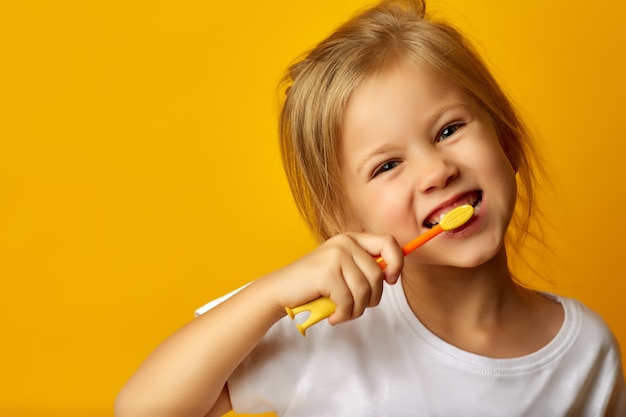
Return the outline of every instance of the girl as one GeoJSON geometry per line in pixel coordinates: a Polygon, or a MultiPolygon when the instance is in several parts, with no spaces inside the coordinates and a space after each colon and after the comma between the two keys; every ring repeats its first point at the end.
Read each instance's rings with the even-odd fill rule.
{"type": "Polygon", "coordinates": [[[116,405],[117,416],[219,416],[231,410],[250,413],[272,411],[284,416],[626,416],[626,394],[618,345],[601,318],[576,301],[527,289],[513,279],[507,264],[505,237],[513,218],[513,230],[527,230],[532,204],[532,149],[528,135],[510,103],[475,52],[453,27],[426,19],[423,3],[417,0],[385,1],[348,21],[290,69],[281,120],[281,140],[284,163],[293,194],[310,227],[324,243],[305,257],[257,280],[216,305],[166,340],[144,363],[119,394],[116,405]],[[449,210],[465,203],[475,207],[475,215],[464,227],[441,235],[404,259],[400,246],[433,226],[449,210]],[[337,306],[327,323],[317,324],[303,339],[283,311],[322,296],[328,296],[337,306]],[[381,255],[389,266],[382,272],[373,258],[381,255]]]}

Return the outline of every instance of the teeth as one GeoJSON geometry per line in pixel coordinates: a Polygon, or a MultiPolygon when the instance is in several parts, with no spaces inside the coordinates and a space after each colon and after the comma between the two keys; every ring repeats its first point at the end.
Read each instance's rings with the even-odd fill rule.
{"type": "MultiPolygon", "coordinates": [[[[470,196],[466,202],[461,203],[457,204],[455,203],[453,207],[449,208],[451,209],[460,205],[466,204],[470,204],[475,209],[475,213],[478,213],[480,208],[480,204],[482,200],[482,191],[477,191],[470,196]]],[[[449,210],[439,213],[439,218],[437,221],[434,216],[428,219],[424,223],[424,227],[431,228],[435,226],[440,223],[443,218],[449,210]]]]}
{"type": "MultiPolygon", "coordinates": [[[[432,223],[427,221],[425,223],[424,221],[424,226],[430,229],[431,228],[432,228],[438,224],[440,222],[436,222],[432,223]]],[[[440,219],[441,221],[441,218],[440,219]]]]}

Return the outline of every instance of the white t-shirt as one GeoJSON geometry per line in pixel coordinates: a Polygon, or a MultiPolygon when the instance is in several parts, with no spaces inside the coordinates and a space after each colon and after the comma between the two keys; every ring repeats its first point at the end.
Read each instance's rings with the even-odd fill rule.
{"type": "Polygon", "coordinates": [[[443,417],[572,416],[626,416],[626,392],[619,348],[615,339],[600,317],[575,300],[550,295],[562,304],[565,314],[564,323],[555,338],[545,347],[530,355],[511,359],[493,359],[466,352],[443,341],[426,329],[409,308],[402,287],[400,282],[394,286],[386,286],[381,303],[375,308],[369,308],[361,318],[332,327],[325,320],[308,329],[306,337],[302,337],[288,317],[276,323],[262,341],[237,369],[228,381],[231,400],[234,410],[240,413],[276,412],[279,416],[349,416],[396,417],[439,416],[443,417]]]}

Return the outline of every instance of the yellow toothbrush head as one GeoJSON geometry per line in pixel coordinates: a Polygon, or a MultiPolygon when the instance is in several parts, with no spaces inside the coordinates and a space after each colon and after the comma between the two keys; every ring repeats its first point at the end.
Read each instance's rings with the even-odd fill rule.
{"type": "Polygon", "coordinates": [[[456,207],[446,214],[441,220],[439,224],[444,231],[447,231],[455,229],[461,226],[471,219],[474,213],[474,209],[471,205],[467,204],[460,206],[456,207]]]}

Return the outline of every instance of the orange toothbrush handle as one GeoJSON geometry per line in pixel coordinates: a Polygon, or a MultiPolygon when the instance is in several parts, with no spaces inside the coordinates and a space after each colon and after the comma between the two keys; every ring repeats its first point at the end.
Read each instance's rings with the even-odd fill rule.
{"type": "MultiPolygon", "coordinates": [[[[406,256],[442,232],[444,232],[442,226],[438,224],[427,231],[411,241],[406,244],[402,247],[403,254],[406,256]]],[[[376,259],[376,261],[383,271],[387,266],[383,258],[381,256],[376,259]]]]}

